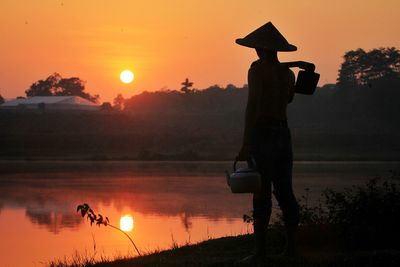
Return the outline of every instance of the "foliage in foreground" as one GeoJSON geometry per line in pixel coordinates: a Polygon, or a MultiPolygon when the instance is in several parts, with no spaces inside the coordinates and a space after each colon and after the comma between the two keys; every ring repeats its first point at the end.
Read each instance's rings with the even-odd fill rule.
{"type": "Polygon", "coordinates": [[[92,227],[93,223],[100,227],[101,225],[108,226],[116,230],[117,230],[123,234],[129,239],[139,256],[141,256],[141,254],[139,250],[134,242],[130,236],[121,229],[118,227],[111,224],[108,218],[109,217],[105,217],[99,213],[100,214],[96,214],[90,207],[87,203],[83,203],[85,204],[78,205],[77,208],[77,212],[80,212],[81,216],[84,217],[86,216],[87,220],[89,220],[92,227]]]}
{"type": "Polygon", "coordinates": [[[342,191],[336,191],[329,189],[323,192],[322,198],[316,206],[309,207],[305,197],[300,203],[301,224],[312,226],[328,226],[335,230],[342,240],[343,248],[350,249],[400,249],[400,231],[399,227],[400,223],[400,192],[396,183],[376,178],[367,182],[365,186],[353,186],[342,191]]]}

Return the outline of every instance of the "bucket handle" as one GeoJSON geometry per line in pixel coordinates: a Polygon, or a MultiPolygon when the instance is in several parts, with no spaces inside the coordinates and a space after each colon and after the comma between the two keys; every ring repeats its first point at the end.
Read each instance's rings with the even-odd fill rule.
{"type": "Polygon", "coordinates": [[[315,72],[315,65],[313,63],[302,61],[294,61],[290,62],[283,62],[280,64],[290,68],[293,67],[297,67],[304,70],[312,72],[315,72]]]}
{"type": "Polygon", "coordinates": [[[228,171],[226,169],[225,171],[226,179],[228,187],[229,185],[230,187],[230,175],[228,171]]]}
{"type": "MultiPolygon", "coordinates": [[[[250,157],[247,161],[249,167],[256,168],[256,162],[253,156],[250,156],[250,157]]],[[[238,157],[236,157],[233,164],[233,171],[236,172],[237,166],[237,162],[240,161],[238,157]]]]}

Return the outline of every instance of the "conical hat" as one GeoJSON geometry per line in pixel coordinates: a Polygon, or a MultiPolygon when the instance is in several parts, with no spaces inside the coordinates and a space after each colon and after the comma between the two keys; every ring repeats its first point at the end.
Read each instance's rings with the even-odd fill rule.
{"type": "Polygon", "coordinates": [[[288,43],[288,42],[284,37],[276,28],[270,21],[264,25],[249,34],[243,38],[236,39],[236,43],[243,46],[254,48],[262,48],[275,51],[286,51],[288,52],[297,50],[297,47],[293,45],[288,43]]]}

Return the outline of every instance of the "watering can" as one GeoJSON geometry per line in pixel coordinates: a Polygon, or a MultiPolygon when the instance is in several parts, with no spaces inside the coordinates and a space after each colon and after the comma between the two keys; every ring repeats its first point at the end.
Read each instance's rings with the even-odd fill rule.
{"type": "Polygon", "coordinates": [[[316,73],[315,70],[315,65],[311,63],[303,61],[295,61],[291,62],[284,62],[280,64],[289,68],[293,67],[297,67],[303,70],[299,71],[297,79],[295,85],[295,92],[300,94],[311,95],[315,92],[320,76],[320,74],[316,73]]]}

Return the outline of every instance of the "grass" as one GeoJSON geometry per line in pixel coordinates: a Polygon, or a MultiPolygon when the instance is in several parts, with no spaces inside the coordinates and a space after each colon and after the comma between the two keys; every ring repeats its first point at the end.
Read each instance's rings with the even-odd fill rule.
{"type": "MultiPolygon", "coordinates": [[[[196,244],[179,247],[175,246],[168,250],[155,252],[139,257],[129,258],[119,257],[116,259],[101,258],[97,263],[91,257],[75,255],[70,259],[61,260],[50,263],[50,267],[106,267],[152,267],[193,266],[197,267],[214,266],[219,266],[223,267],[232,266],[252,266],[247,264],[239,264],[238,261],[252,253],[253,245],[253,239],[251,235],[243,235],[232,237],[225,237],[216,239],[212,239],[196,244]]],[[[339,240],[337,240],[335,232],[328,228],[320,227],[308,228],[310,227],[301,227],[299,233],[299,257],[294,259],[280,258],[276,256],[282,251],[285,243],[285,239],[282,230],[278,227],[273,227],[268,234],[267,258],[265,266],[302,266],[306,267],[317,266],[358,266],[362,267],[383,266],[399,266],[400,262],[400,250],[379,250],[349,251],[345,252],[340,246],[339,240]]]]}

